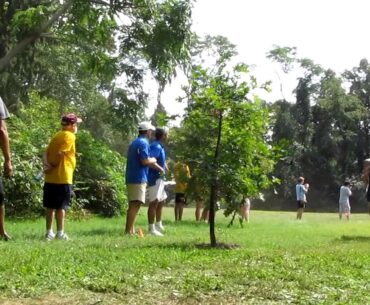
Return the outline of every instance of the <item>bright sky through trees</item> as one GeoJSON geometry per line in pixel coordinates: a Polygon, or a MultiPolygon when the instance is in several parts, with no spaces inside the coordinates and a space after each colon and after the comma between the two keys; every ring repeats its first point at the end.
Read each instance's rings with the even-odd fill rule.
{"type": "MultiPolygon", "coordinates": [[[[370,41],[368,37],[368,14],[370,10],[370,1],[366,0],[223,0],[199,0],[194,4],[193,15],[193,30],[199,34],[221,35],[227,37],[232,43],[236,44],[239,54],[238,60],[254,66],[253,73],[261,83],[268,80],[273,80],[273,93],[266,95],[261,93],[262,97],[271,102],[281,98],[277,73],[282,78],[284,85],[284,94],[287,99],[294,101],[291,92],[296,85],[296,75],[284,76],[278,65],[272,63],[266,58],[266,54],[275,45],[296,47],[299,58],[307,57],[326,68],[330,68],[340,73],[357,65],[362,58],[370,58],[370,41]]],[[[181,77],[171,87],[167,88],[162,100],[167,110],[171,114],[181,113],[182,106],[173,100],[181,94],[180,86],[181,77]]],[[[150,86],[151,101],[147,113],[152,114],[156,101],[156,91],[155,86],[150,86]]]]}

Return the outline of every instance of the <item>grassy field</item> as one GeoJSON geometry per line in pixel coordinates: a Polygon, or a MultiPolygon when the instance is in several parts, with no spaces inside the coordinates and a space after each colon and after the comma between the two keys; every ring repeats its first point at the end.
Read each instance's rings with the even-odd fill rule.
{"type": "MultiPolygon", "coordinates": [[[[336,214],[305,214],[303,221],[295,221],[295,213],[252,211],[251,222],[242,229],[237,221],[232,228],[227,228],[228,220],[219,212],[217,219],[217,241],[240,244],[240,248],[231,250],[210,249],[199,249],[194,245],[209,241],[207,224],[193,222],[193,209],[186,209],[185,220],[181,223],[174,223],[172,209],[165,209],[166,236],[162,238],[147,236],[143,238],[123,236],[123,218],[106,219],[96,218],[79,221],[67,220],[67,232],[73,240],[44,242],[44,221],[8,221],[7,226],[14,239],[9,242],[0,242],[0,304],[12,305],[17,304],[82,304],[86,305],[119,304],[370,304],[370,216],[363,214],[355,214],[350,221],[339,221],[336,214]]],[[[142,209],[137,227],[146,228],[146,209],[142,209]]]]}

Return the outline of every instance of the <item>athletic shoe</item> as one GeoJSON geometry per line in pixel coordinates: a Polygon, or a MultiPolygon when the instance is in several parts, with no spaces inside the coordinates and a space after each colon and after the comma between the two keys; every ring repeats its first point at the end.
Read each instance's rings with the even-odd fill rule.
{"type": "Polygon", "coordinates": [[[58,239],[64,240],[68,241],[69,239],[68,235],[65,233],[61,234],[57,234],[56,237],[58,239]]]}
{"type": "Polygon", "coordinates": [[[165,232],[165,229],[163,225],[157,225],[156,223],[155,228],[156,230],[162,233],[165,232]]]}
{"type": "Polygon", "coordinates": [[[54,239],[55,238],[55,234],[51,233],[46,233],[45,235],[45,239],[48,241],[50,241],[54,239]]]}
{"type": "Polygon", "coordinates": [[[149,233],[150,235],[157,236],[161,237],[164,236],[162,233],[154,229],[155,230],[150,230],[149,233]]]}

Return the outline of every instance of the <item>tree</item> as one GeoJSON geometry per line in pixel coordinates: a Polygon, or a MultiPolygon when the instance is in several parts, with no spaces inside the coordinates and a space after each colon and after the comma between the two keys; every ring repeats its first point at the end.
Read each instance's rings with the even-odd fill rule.
{"type": "Polygon", "coordinates": [[[191,164],[193,175],[202,174],[197,179],[198,187],[203,191],[209,187],[209,209],[210,239],[212,248],[217,245],[214,220],[216,201],[221,200],[226,201],[240,194],[251,196],[257,195],[260,190],[270,185],[272,180],[269,174],[272,170],[274,162],[273,151],[266,142],[266,136],[268,129],[268,116],[267,107],[256,97],[250,100],[249,95],[256,85],[254,77],[246,78],[248,67],[244,64],[238,64],[230,70],[228,66],[230,60],[235,51],[232,45],[224,39],[215,39],[219,43],[211,46],[220,51],[215,60],[216,64],[213,69],[205,69],[198,65],[193,66],[191,84],[187,89],[187,96],[190,96],[184,121],[177,133],[177,153],[191,164]]]}
{"type": "Polygon", "coordinates": [[[358,147],[357,156],[358,164],[362,165],[362,161],[370,156],[370,89],[370,66],[367,59],[362,59],[360,62],[358,67],[354,67],[352,70],[348,70],[344,72],[343,76],[345,80],[349,82],[350,88],[350,94],[360,100],[362,105],[366,108],[366,117],[362,120],[358,122],[358,147]]]}
{"type": "Polygon", "coordinates": [[[42,96],[53,98],[60,101],[60,114],[71,104],[78,109],[87,121],[94,121],[95,125],[90,124],[94,133],[98,134],[97,130],[101,130],[102,139],[110,143],[116,138],[127,138],[137,124],[138,118],[143,116],[148,97],[143,88],[144,77],[149,70],[159,82],[161,90],[176,72],[177,67],[185,68],[188,63],[191,19],[191,2],[183,0],[152,1],[148,0],[111,1],[97,0],[78,0],[61,2],[55,1],[25,1],[0,2],[0,54],[2,74],[0,81],[0,94],[13,113],[29,101],[29,92],[36,91],[42,96]]]}

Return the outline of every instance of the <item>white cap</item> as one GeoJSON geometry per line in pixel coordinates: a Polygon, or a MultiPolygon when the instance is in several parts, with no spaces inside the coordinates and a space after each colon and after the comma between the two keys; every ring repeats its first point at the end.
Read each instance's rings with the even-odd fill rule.
{"type": "Polygon", "coordinates": [[[154,132],[155,128],[150,122],[141,122],[139,125],[138,130],[139,128],[139,131],[153,130],[154,132]]]}

